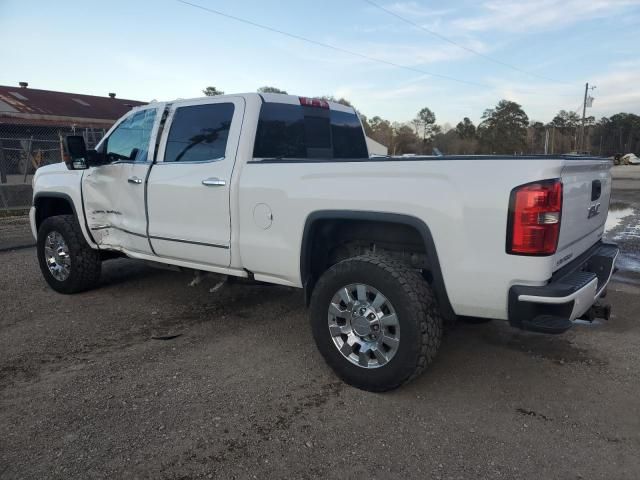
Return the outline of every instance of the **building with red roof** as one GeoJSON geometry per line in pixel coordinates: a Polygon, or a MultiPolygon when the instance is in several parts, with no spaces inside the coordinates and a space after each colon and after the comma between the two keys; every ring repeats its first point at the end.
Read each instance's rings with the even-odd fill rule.
{"type": "Polygon", "coordinates": [[[0,183],[25,183],[29,181],[29,175],[39,166],[62,161],[64,139],[68,134],[83,135],[89,148],[93,148],[115,121],[132,108],[147,103],[139,101],[117,98],[115,93],[109,93],[107,97],[29,88],[27,82],[20,82],[18,87],[0,86],[0,183]]]}
{"type": "Polygon", "coordinates": [[[0,86],[0,124],[14,123],[44,126],[68,126],[99,128],[108,128],[120,117],[134,106],[142,105],[146,102],[116,98],[115,93],[111,93],[106,97],[28,88],[28,83],[20,82],[20,87],[0,86]]]}

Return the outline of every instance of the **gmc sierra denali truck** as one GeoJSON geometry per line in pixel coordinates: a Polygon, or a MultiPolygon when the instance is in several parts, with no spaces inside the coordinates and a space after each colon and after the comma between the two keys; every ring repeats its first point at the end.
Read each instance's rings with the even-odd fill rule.
{"type": "Polygon", "coordinates": [[[38,169],[34,179],[34,202],[30,214],[40,267],[50,287],[68,295],[97,285],[103,260],[121,256],[305,289],[314,340],[330,367],[349,384],[372,391],[389,390],[413,379],[432,362],[441,342],[443,325],[460,317],[506,320],[515,328],[558,334],[570,328],[574,319],[599,313],[608,317],[608,310],[594,306],[610,280],[618,248],[602,241],[611,190],[610,160],[580,156],[445,156],[369,157],[361,121],[352,108],[318,99],[276,94],[240,94],[151,104],[134,108],[115,124],[94,150],[87,150],[82,137],[67,137],[67,162],[38,169]]]}

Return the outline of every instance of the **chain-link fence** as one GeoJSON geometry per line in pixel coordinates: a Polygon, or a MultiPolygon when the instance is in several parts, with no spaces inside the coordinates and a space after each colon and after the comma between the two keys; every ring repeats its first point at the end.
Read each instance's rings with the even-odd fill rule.
{"type": "Polygon", "coordinates": [[[19,184],[30,183],[31,177],[38,167],[62,161],[64,140],[67,135],[83,135],[88,148],[94,148],[106,132],[106,128],[82,127],[71,125],[35,125],[27,119],[0,118],[0,184],[19,184]]]}
{"type": "Polygon", "coordinates": [[[33,175],[36,169],[42,166],[63,161],[64,142],[66,135],[83,135],[88,148],[94,148],[106,132],[107,126],[82,126],[71,123],[45,121],[41,117],[33,119],[12,117],[5,112],[0,111],[0,213],[4,210],[24,209],[30,207],[32,194],[31,185],[33,175]]]}

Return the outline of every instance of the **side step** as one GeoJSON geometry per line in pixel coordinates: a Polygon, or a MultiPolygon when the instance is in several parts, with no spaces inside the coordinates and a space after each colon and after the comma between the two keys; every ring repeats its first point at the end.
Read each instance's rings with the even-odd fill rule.
{"type": "Polygon", "coordinates": [[[540,315],[528,320],[524,320],[521,327],[525,330],[542,333],[551,334],[558,334],[563,333],[572,327],[572,322],[566,318],[557,316],[547,315],[540,315]]]}

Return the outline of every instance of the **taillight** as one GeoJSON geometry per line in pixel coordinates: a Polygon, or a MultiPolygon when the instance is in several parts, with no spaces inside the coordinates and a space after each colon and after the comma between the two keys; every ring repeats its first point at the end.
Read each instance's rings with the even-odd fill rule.
{"type": "Polygon", "coordinates": [[[506,248],[508,253],[519,255],[550,255],[556,252],[559,237],[562,206],[562,182],[558,179],[535,182],[519,186],[512,190],[510,198],[506,248]]]}
{"type": "Polygon", "coordinates": [[[299,101],[301,106],[317,107],[327,109],[329,109],[329,105],[327,101],[322,99],[305,97],[299,97],[299,101]]]}

